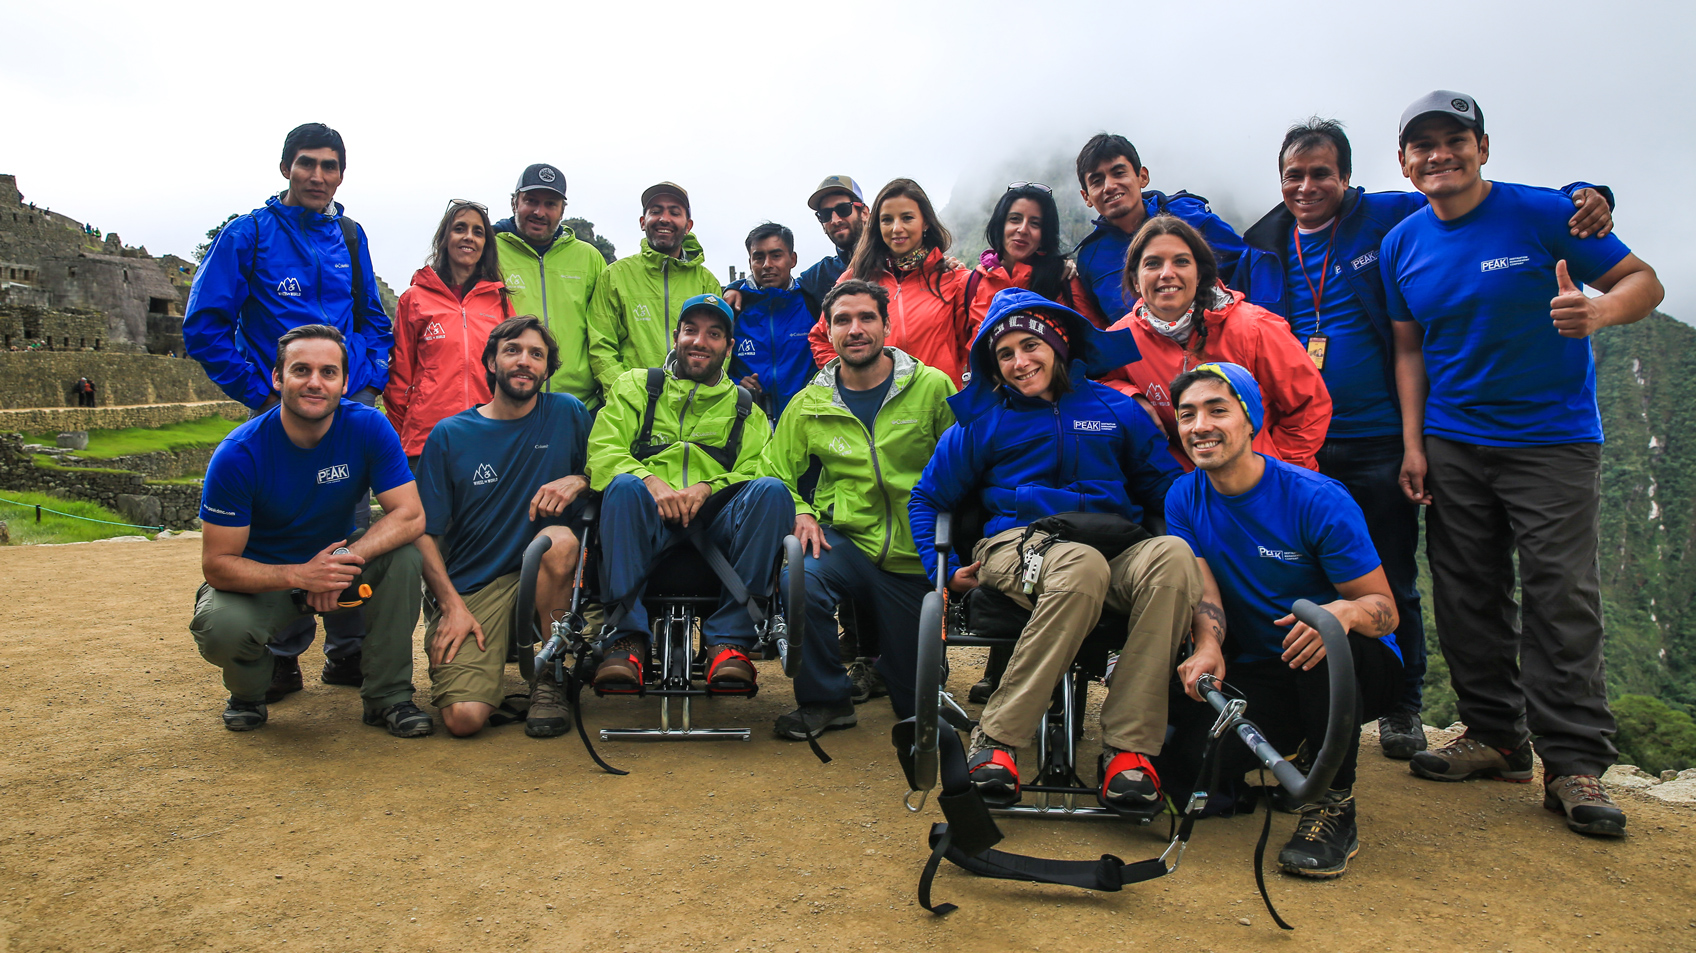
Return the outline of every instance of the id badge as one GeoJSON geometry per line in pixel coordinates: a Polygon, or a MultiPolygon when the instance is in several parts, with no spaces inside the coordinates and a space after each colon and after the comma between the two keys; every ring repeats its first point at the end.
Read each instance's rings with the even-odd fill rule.
{"type": "Polygon", "coordinates": [[[1317,370],[1323,371],[1325,364],[1328,347],[1328,336],[1323,334],[1315,334],[1309,338],[1306,347],[1306,352],[1314,364],[1317,370]]]}

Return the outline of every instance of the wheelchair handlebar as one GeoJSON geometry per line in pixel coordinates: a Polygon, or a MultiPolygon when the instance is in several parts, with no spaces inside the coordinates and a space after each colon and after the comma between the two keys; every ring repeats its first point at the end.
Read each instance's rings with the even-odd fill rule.
{"type": "Polygon", "coordinates": [[[1242,717],[1243,705],[1233,706],[1233,701],[1223,694],[1219,681],[1209,674],[1198,679],[1198,690],[1221,716],[1219,725],[1224,730],[1234,730],[1243,742],[1289,793],[1302,803],[1309,803],[1326,792],[1345,758],[1354,728],[1353,722],[1356,710],[1356,686],[1352,656],[1347,633],[1333,614],[1308,600],[1298,600],[1291,608],[1297,619],[1318,631],[1326,651],[1330,697],[1326,733],[1312,766],[1306,775],[1287,760],[1268,742],[1256,726],[1242,717]]]}

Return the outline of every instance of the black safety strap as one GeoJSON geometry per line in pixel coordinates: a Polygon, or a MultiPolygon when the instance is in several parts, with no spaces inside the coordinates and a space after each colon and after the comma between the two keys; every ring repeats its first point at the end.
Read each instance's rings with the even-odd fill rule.
{"type": "MultiPolygon", "coordinates": [[[[1276,924],[1284,930],[1293,930],[1292,926],[1283,919],[1275,908],[1267,892],[1264,875],[1264,858],[1270,835],[1274,800],[1269,794],[1262,798],[1266,803],[1265,820],[1255,848],[1254,856],[1256,884],[1267,910],[1276,924]]],[[[1267,792],[1264,767],[1259,772],[1262,790],[1267,792]]]]}
{"type": "MultiPolygon", "coordinates": [[[[696,549],[735,602],[746,607],[755,624],[763,623],[767,617],[759,601],[753,597],[721,549],[712,541],[706,530],[721,511],[747,484],[735,483],[711,495],[692,519],[684,531],[685,537],[696,549]]],[[[643,580],[629,592],[610,595],[605,605],[607,613],[603,631],[612,632],[633,607],[638,593],[644,590],[648,579],[645,575],[643,580]]],[[[657,555],[650,572],[662,561],[657,555]]]]}
{"type": "Polygon", "coordinates": [[[354,333],[364,333],[365,321],[363,316],[364,292],[363,273],[358,252],[360,241],[357,222],[344,215],[338,218],[349,257],[351,270],[353,305],[352,312],[354,333]]]}
{"type": "MultiPolygon", "coordinates": [[[[631,447],[632,456],[639,461],[645,460],[662,452],[671,446],[673,442],[656,442],[652,436],[658,405],[664,386],[664,370],[660,368],[648,368],[646,386],[647,402],[641,429],[631,447]]],[[[722,447],[713,447],[695,443],[697,448],[714,460],[726,471],[733,471],[740,449],[745,422],[753,407],[753,396],[747,388],[737,385],[736,415],[726,444],[722,447]]]]}
{"type": "Polygon", "coordinates": [[[632,455],[639,461],[644,460],[662,451],[669,443],[654,446],[652,434],[659,400],[663,390],[664,372],[662,368],[648,368],[647,372],[646,385],[647,401],[641,429],[631,448],[632,455]]]}
{"type": "Polygon", "coordinates": [[[568,694],[570,708],[577,714],[575,720],[578,735],[588,754],[597,766],[607,773],[617,776],[628,776],[628,771],[615,768],[602,759],[594,748],[583,723],[582,710],[580,706],[581,687],[593,677],[588,665],[589,643],[585,642],[576,660],[573,671],[566,677],[566,690],[568,694]]]}

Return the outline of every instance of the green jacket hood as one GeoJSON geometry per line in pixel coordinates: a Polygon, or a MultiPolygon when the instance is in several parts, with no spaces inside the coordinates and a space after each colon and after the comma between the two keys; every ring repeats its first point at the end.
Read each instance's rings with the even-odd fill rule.
{"type": "Polygon", "coordinates": [[[647,266],[656,272],[669,261],[671,268],[699,268],[704,266],[704,251],[703,247],[693,232],[685,233],[682,246],[682,258],[676,258],[653,249],[645,237],[641,239],[639,255],[647,266]]]}

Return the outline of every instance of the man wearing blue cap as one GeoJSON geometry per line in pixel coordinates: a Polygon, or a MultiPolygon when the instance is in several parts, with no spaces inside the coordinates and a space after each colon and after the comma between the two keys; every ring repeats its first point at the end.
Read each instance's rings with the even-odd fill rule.
{"type": "MultiPolygon", "coordinates": [[[[1298,599],[1307,599],[1328,609],[1350,634],[1359,708],[1345,758],[1327,795],[1304,808],[1295,833],[1278,857],[1286,872],[1321,878],[1340,876],[1359,849],[1353,795],[1360,724],[1393,706],[1401,688],[1402,664],[1394,633],[1397,622],[1395,603],[1360,509],[1342,483],[1252,451],[1251,444],[1263,421],[1260,388],[1245,367],[1221,362],[1204,364],[1175,378],[1170,389],[1180,436],[1197,469],[1177,481],[1165,497],[1168,531],[1188,543],[1196,555],[1205,590],[1202,605],[1221,607],[1224,613],[1195,628],[1195,652],[1178,667],[1186,691],[1199,701],[1195,683],[1203,673],[1225,678],[1248,700],[1249,713],[1279,751],[1294,751],[1304,741],[1316,748],[1324,736],[1330,707],[1325,648],[1317,631],[1295,620],[1289,609],[1298,599]]],[[[1226,746],[1222,777],[1239,776],[1256,764],[1246,747],[1226,746]]],[[[1182,735],[1206,731],[1211,720],[1180,719],[1182,735]]],[[[1178,756],[1203,750],[1204,740],[1168,746],[1178,756]]]]}
{"type": "MultiPolygon", "coordinates": [[[[657,555],[683,540],[706,508],[704,532],[724,553],[751,594],[768,592],[783,539],[795,522],[794,508],[788,489],[778,479],[757,477],[760,457],[772,431],[765,414],[725,370],[734,334],[734,311],[718,294],[701,294],[682,302],[671,351],[663,367],[630,370],[616,378],[590,434],[588,473],[592,488],[603,493],[599,533],[611,543],[602,547],[601,593],[608,611],[610,644],[594,678],[600,691],[635,692],[641,687],[650,631],[642,595],[657,555]]],[[[755,641],[754,623],[747,607],[726,594],[701,628],[707,647],[707,690],[743,693],[754,687],[755,671],[747,653],[755,641]]]]}

